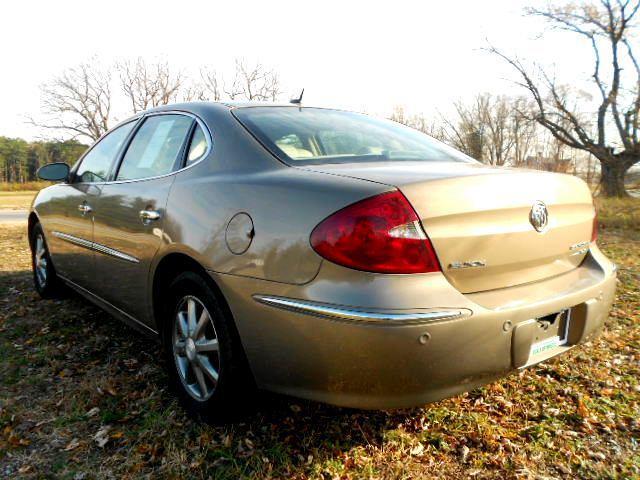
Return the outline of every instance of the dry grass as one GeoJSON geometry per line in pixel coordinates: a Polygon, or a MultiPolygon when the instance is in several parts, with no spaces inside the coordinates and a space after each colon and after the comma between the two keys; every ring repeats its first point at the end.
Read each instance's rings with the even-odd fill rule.
{"type": "Polygon", "coordinates": [[[423,477],[524,478],[640,478],[640,241],[638,217],[640,201],[626,200],[620,204],[601,204],[601,246],[620,266],[618,296],[604,334],[597,340],[556,359],[458,397],[413,410],[390,412],[365,412],[342,409],[266,394],[260,411],[246,421],[227,426],[202,425],[187,419],[166,388],[158,347],[75,296],[63,301],[40,301],[32,289],[24,228],[0,228],[0,477],[121,478],[145,476],[209,478],[410,478],[423,477]],[[93,438],[102,430],[107,441],[101,449],[93,438]]]}
{"type": "Polygon", "coordinates": [[[28,210],[33,199],[37,192],[37,191],[0,191],[0,210],[4,209],[15,210],[28,210]]]}
{"type": "Polygon", "coordinates": [[[5,192],[12,192],[27,191],[36,192],[41,189],[52,184],[51,182],[43,181],[33,181],[31,182],[20,183],[14,182],[0,182],[0,193],[5,192]]]}

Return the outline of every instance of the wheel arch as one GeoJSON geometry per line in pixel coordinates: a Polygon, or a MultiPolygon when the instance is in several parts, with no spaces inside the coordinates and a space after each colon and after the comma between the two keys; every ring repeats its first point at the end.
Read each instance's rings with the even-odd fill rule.
{"type": "Polygon", "coordinates": [[[230,324],[230,328],[238,343],[242,351],[242,361],[254,384],[253,373],[249,364],[240,335],[236,326],[234,317],[226,299],[218,285],[201,264],[187,254],[176,252],[172,252],[164,256],[157,264],[153,274],[152,285],[152,309],[155,326],[161,336],[164,330],[161,323],[163,318],[163,311],[162,298],[166,298],[171,280],[181,273],[187,271],[192,271],[201,275],[213,292],[230,324]]]}
{"type": "Polygon", "coordinates": [[[28,239],[30,247],[32,247],[32,235],[33,229],[37,223],[41,223],[37,215],[34,211],[31,211],[28,217],[28,225],[27,227],[28,239]]]}
{"type": "Polygon", "coordinates": [[[231,314],[225,298],[217,285],[207,272],[205,268],[193,258],[186,254],[178,252],[172,252],[167,254],[158,261],[152,275],[152,309],[155,326],[160,333],[162,330],[162,300],[168,291],[169,285],[173,279],[183,272],[190,271],[197,273],[203,277],[214,292],[216,297],[224,308],[226,313],[231,314]]]}
{"type": "Polygon", "coordinates": [[[219,286],[198,261],[186,254],[177,252],[171,252],[164,256],[157,264],[153,274],[152,285],[152,309],[155,326],[161,336],[163,331],[162,324],[164,314],[162,299],[166,297],[170,282],[178,275],[186,271],[191,271],[200,275],[206,282],[213,292],[223,311],[226,317],[229,321],[231,330],[242,350],[243,361],[248,371],[252,373],[246,355],[242,341],[236,326],[234,317],[227,301],[219,286]]]}

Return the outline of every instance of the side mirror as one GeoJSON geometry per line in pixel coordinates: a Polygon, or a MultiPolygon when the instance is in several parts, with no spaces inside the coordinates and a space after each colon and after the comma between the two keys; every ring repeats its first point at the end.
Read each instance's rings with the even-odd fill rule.
{"type": "Polygon", "coordinates": [[[68,179],[70,168],[66,163],[58,162],[54,163],[48,164],[38,168],[37,175],[40,179],[50,181],[63,181],[68,179]]]}

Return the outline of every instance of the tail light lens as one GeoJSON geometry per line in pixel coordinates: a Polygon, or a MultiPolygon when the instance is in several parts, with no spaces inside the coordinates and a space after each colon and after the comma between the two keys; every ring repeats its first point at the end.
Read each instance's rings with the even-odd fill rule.
{"type": "Polygon", "coordinates": [[[597,241],[598,235],[598,217],[597,210],[596,210],[594,215],[592,229],[591,241],[592,243],[597,241]]]}
{"type": "Polygon", "coordinates": [[[418,216],[402,193],[395,191],[371,197],[351,205],[326,218],[313,230],[310,240],[312,246],[317,253],[329,261],[354,269],[372,272],[401,274],[433,272],[441,270],[436,254],[430,241],[422,228],[418,216]]]}

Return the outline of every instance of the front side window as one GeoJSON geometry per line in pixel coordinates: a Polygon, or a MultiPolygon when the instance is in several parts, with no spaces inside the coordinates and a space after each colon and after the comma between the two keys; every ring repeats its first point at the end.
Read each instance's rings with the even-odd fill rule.
{"type": "Polygon", "coordinates": [[[96,144],[85,156],[82,160],[75,174],[76,182],[99,182],[106,181],[111,166],[127,137],[135,125],[136,121],[132,121],[115,129],[109,133],[96,144]]]}
{"type": "Polygon", "coordinates": [[[234,109],[233,113],[243,125],[271,151],[283,161],[290,164],[337,163],[384,161],[475,162],[473,159],[419,131],[391,121],[378,119],[357,113],[325,109],[290,107],[248,107],[234,109]]]}
{"type": "Polygon", "coordinates": [[[131,180],[158,176],[170,173],[175,170],[178,158],[193,121],[189,116],[175,114],[168,114],[166,115],[155,115],[147,118],[136,133],[125,154],[118,172],[116,180],[131,180]]]}

